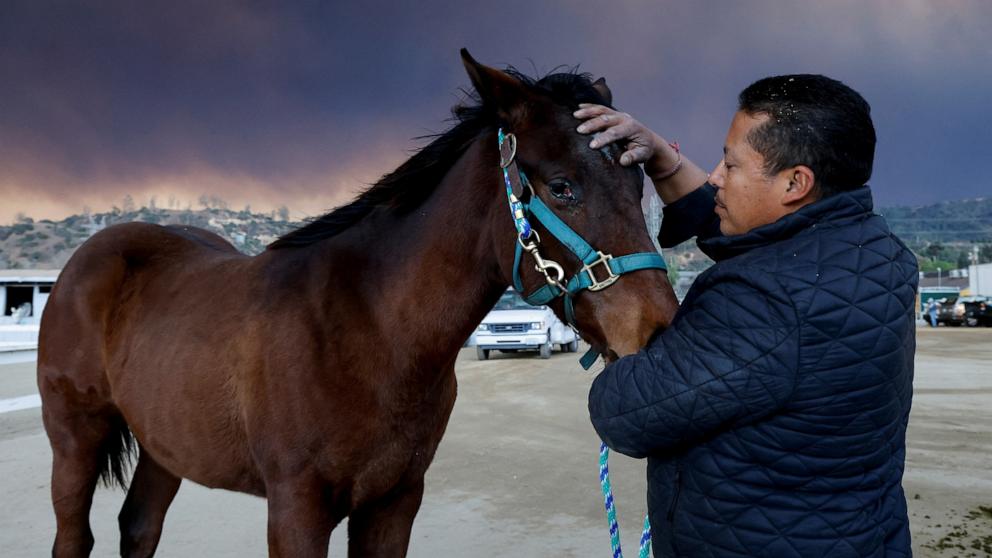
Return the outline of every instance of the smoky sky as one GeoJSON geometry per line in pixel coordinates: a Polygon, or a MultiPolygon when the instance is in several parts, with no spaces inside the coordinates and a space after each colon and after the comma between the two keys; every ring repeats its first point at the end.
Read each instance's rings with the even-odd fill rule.
{"type": "Polygon", "coordinates": [[[457,50],[466,46],[480,62],[540,75],[565,65],[607,78],[616,104],[670,139],[678,139],[687,155],[708,169],[717,162],[739,90],[762,76],[787,73],[822,73],[851,85],[870,102],[878,137],[873,187],[877,205],[920,204],[992,194],[984,166],[992,157],[992,51],[985,25],[992,20],[992,2],[777,2],[573,1],[421,2],[60,2],[17,0],[0,3],[0,222],[9,222],[17,211],[58,218],[87,206],[104,210],[124,195],[193,198],[204,193],[263,208],[286,204],[299,215],[328,210],[396,166],[424,141],[413,138],[445,130],[448,113],[468,84],[457,50]]]}

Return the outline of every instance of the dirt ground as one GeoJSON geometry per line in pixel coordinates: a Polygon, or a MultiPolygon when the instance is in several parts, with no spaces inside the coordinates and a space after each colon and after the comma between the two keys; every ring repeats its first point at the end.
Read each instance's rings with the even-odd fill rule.
{"type": "MultiPolygon", "coordinates": [[[[410,557],[609,556],[610,549],[597,478],[598,441],[586,413],[586,396],[593,374],[581,371],[575,354],[555,354],[549,361],[522,355],[500,355],[492,361],[478,362],[472,349],[465,349],[458,360],[459,395],[449,427],[428,476],[426,496],[414,527],[410,557]]],[[[992,557],[992,327],[919,329],[914,404],[910,423],[905,480],[916,556],[992,557]]],[[[4,413],[4,401],[35,394],[34,364],[0,365],[0,484],[4,500],[0,510],[0,557],[47,555],[55,531],[48,490],[51,454],[36,407],[4,413]]],[[[229,556],[265,556],[265,501],[240,494],[210,490],[185,482],[170,511],[158,555],[168,557],[229,556]]],[[[610,465],[627,554],[634,553],[645,506],[644,463],[614,454],[610,465]]],[[[91,514],[96,541],[95,557],[117,555],[116,516],[124,495],[119,491],[100,488],[91,514]]],[[[342,524],[332,536],[332,556],[345,555],[346,529],[342,524]]]]}

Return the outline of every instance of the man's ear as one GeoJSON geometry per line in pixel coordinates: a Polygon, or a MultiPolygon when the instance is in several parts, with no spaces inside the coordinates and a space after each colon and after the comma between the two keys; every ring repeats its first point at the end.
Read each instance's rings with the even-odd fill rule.
{"type": "Polygon", "coordinates": [[[606,105],[612,106],[612,102],[613,100],[611,91],[607,85],[604,77],[601,77],[595,81],[592,86],[604,99],[606,105]]]}
{"type": "Polygon", "coordinates": [[[479,63],[463,48],[461,52],[462,61],[474,87],[480,96],[484,104],[495,108],[499,117],[511,125],[519,122],[525,119],[526,104],[530,94],[525,85],[517,79],[506,73],[479,63]]]}
{"type": "Polygon", "coordinates": [[[782,196],[781,201],[782,205],[806,204],[816,200],[816,183],[814,171],[805,165],[799,165],[783,171],[789,180],[782,196]]]}

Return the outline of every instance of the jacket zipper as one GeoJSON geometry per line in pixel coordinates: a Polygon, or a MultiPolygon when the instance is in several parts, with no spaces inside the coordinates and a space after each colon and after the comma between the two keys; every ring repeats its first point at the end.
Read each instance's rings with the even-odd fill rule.
{"type": "Polygon", "coordinates": [[[680,461],[676,461],[675,482],[675,491],[667,516],[668,521],[671,522],[674,520],[674,515],[680,494],[681,488],[681,475],[682,465],[680,461]]]}

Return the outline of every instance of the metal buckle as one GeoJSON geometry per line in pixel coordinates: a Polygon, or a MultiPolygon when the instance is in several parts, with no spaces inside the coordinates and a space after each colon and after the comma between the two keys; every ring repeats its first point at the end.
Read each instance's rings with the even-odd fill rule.
{"type": "Polygon", "coordinates": [[[587,289],[591,291],[597,291],[605,289],[617,281],[620,276],[614,273],[612,269],[609,265],[609,261],[613,259],[612,255],[607,254],[597,251],[598,256],[597,260],[584,266],[579,270],[588,274],[591,284],[587,289]],[[602,281],[597,280],[593,270],[597,265],[601,265],[606,269],[608,274],[607,278],[602,281]]]}
{"type": "Polygon", "coordinates": [[[505,169],[513,162],[517,147],[517,143],[515,135],[510,133],[504,135],[504,141],[499,145],[500,153],[500,167],[505,169]]]}
{"type": "Polygon", "coordinates": [[[561,296],[567,289],[563,281],[565,274],[564,270],[559,263],[550,260],[546,260],[541,256],[539,251],[540,237],[536,230],[531,229],[531,234],[527,238],[517,235],[517,241],[523,249],[527,251],[533,258],[535,262],[534,269],[543,275],[547,284],[558,288],[559,292],[557,296],[561,296]]]}

